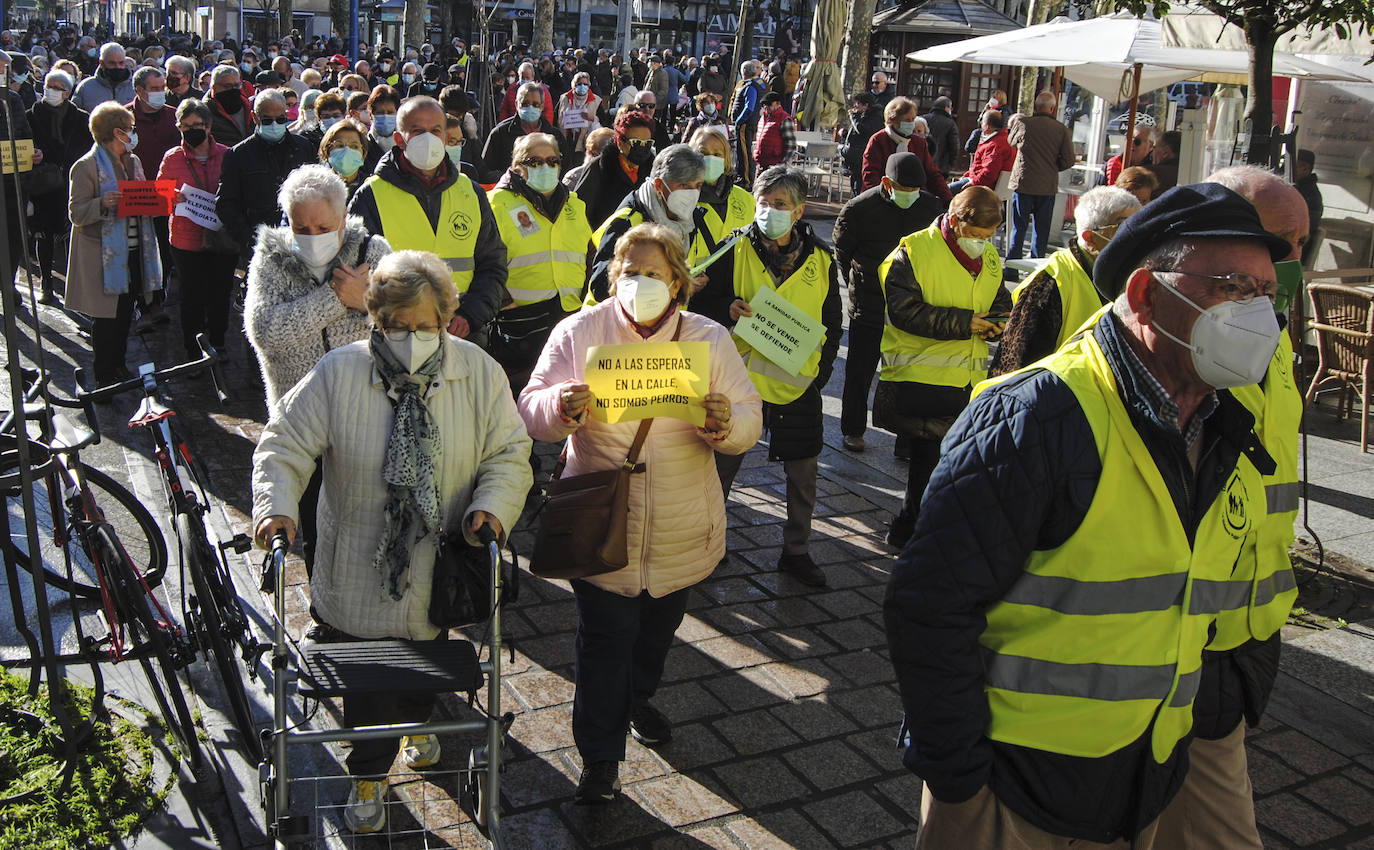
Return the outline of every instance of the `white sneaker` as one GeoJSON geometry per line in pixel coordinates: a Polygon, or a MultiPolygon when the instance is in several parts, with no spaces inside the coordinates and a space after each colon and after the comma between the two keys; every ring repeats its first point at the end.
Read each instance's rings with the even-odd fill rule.
{"type": "Polygon", "coordinates": [[[385,828],[386,823],[385,798],[387,784],[385,780],[379,781],[356,780],[353,783],[343,816],[345,823],[352,832],[360,834],[375,833],[385,828]]]}
{"type": "Polygon", "coordinates": [[[441,753],[440,743],[436,735],[419,735],[417,736],[404,736],[402,742],[402,753],[403,761],[409,769],[420,769],[434,766],[440,761],[441,753]]]}

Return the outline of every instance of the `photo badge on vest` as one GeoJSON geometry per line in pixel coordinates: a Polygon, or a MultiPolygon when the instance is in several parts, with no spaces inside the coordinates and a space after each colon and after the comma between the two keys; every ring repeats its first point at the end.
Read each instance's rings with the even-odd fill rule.
{"type": "Polygon", "coordinates": [[[542,230],[529,206],[525,205],[520,205],[509,210],[508,213],[522,237],[529,237],[542,230]]]}

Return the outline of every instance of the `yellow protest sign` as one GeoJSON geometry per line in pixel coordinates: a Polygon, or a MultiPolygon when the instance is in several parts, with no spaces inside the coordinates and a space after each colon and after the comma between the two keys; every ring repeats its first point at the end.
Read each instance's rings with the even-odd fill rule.
{"type": "Polygon", "coordinates": [[[15,166],[14,162],[16,153],[19,161],[19,172],[29,172],[33,166],[33,142],[29,139],[20,139],[12,142],[8,140],[0,140],[0,168],[7,174],[15,173],[15,166]]]}
{"type": "Polygon", "coordinates": [[[824,339],[824,328],[821,322],[786,300],[770,287],[762,286],[750,303],[753,315],[739,320],[734,329],[735,335],[792,376],[799,375],[810,357],[824,339]]]}
{"type": "Polygon", "coordinates": [[[655,417],[665,417],[683,420],[700,427],[705,425],[704,397],[709,391],[709,342],[667,342],[596,345],[588,349],[584,377],[593,396],[590,408],[593,417],[609,424],[655,417]]]}

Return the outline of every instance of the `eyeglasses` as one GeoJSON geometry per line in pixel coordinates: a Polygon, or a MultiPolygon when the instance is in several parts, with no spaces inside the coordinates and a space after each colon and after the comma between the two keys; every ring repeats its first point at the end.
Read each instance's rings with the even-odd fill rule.
{"type": "Polygon", "coordinates": [[[1273,300],[1277,294],[1277,284],[1275,280],[1259,278],[1245,273],[1234,273],[1227,275],[1212,275],[1172,270],[1152,270],[1153,275],[1161,279],[1171,277],[1176,281],[1178,277],[1188,276],[1210,280],[1215,282],[1209,289],[1212,295],[1219,295],[1229,301],[1247,301],[1258,296],[1273,300]]]}
{"type": "Polygon", "coordinates": [[[627,138],[626,141],[631,148],[652,147],[653,143],[653,139],[647,139],[627,138]]]}
{"type": "Polygon", "coordinates": [[[466,142],[466,139],[460,139],[455,142],[453,142],[447,145],[449,147],[463,148],[466,142]]]}
{"type": "Polygon", "coordinates": [[[439,329],[434,326],[419,328],[398,328],[386,327],[381,330],[387,340],[398,343],[403,342],[412,336],[417,340],[423,342],[431,342],[438,338],[439,329]]]}
{"type": "Polygon", "coordinates": [[[1122,223],[1118,222],[1093,229],[1091,232],[1095,233],[1109,240],[1115,235],[1122,223]]]}
{"type": "Polygon", "coordinates": [[[264,125],[271,124],[286,124],[290,123],[290,119],[284,115],[274,117],[258,116],[259,123],[264,125]]]}
{"type": "Polygon", "coordinates": [[[198,123],[178,127],[181,132],[188,132],[194,130],[205,130],[207,126],[203,123],[198,123]]]}
{"type": "Polygon", "coordinates": [[[544,158],[532,157],[521,160],[520,164],[528,168],[539,167],[537,166],[545,165],[556,168],[561,165],[561,159],[555,156],[553,157],[544,158]]]}
{"type": "Polygon", "coordinates": [[[640,104],[635,104],[633,108],[640,111],[654,112],[656,108],[656,104],[644,103],[638,103],[640,104]]]}

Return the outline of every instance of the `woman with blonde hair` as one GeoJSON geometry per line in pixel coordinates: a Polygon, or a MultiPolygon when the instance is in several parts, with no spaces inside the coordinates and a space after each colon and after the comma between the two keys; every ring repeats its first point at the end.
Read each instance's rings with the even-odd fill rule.
{"type": "Polygon", "coordinates": [[[581,803],[608,803],[619,791],[618,765],[624,759],[626,732],[648,746],[661,746],[671,741],[671,721],[651,705],[675,631],[684,616],[689,589],[710,575],[724,554],[726,523],[723,494],[715,470],[715,454],[743,455],[761,433],[761,402],[728,331],[713,321],[683,309],[692,285],[679,235],[658,224],[642,224],[627,230],[618,242],[609,269],[611,297],[562,321],[554,330],[517,404],[531,437],[549,442],[567,440],[565,477],[614,468],[624,461],[641,423],[633,421],[608,424],[589,415],[594,398],[583,376],[589,346],[701,341],[709,345],[709,390],[701,403],[705,408],[704,428],[676,418],[654,418],[638,458],[645,468],[631,476],[627,535],[629,563],[624,569],[572,581],[580,622],[574,649],[576,688],[571,726],[583,767],[575,798],[581,803]]]}
{"type": "Polygon", "coordinates": [[[754,219],[755,207],[753,194],[735,183],[733,155],[723,127],[701,126],[689,138],[689,145],[702,156],[705,168],[698,206],[705,210],[705,223],[712,249],[734,230],[747,226],[754,219]]]}
{"type": "Polygon", "coordinates": [[[114,102],[99,104],[90,115],[89,128],[95,144],[71,166],[68,213],[73,228],[70,240],[65,307],[93,318],[92,341],[95,380],[103,386],[129,377],[125,362],[128,335],[135,308],[162,286],[162,267],[151,216],[122,216],[118,211],[121,196],[119,181],[146,180],[140,160],[131,153],[138,143],[132,111],[114,102]]]}

